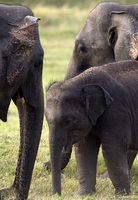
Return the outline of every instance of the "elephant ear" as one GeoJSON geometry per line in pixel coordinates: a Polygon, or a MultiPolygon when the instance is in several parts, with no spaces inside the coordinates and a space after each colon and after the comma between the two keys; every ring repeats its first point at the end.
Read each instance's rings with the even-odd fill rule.
{"type": "Polygon", "coordinates": [[[130,15],[122,11],[115,11],[111,12],[111,26],[109,29],[109,42],[111,45],[114,51],[115,60],[117,61],[122,60],[136,60],[138,57],[138,23],[137,19],[130,15]]]}
{"type": "Polygon", "coordinates": [[[32,51],[35,45],[37,36],[37,32],[36,30],[38,18],[31,16],[26,16],[21,23],[17,25],[10,24],[8,25],[12,27],[10,33],[12,40],[11,38],[11,43],[8,57],[7,58],[7,81],[9,85],[13,83],[13,82],[18,76],[21,72],[27,66],[31,59],[32,53],[32,51]]]}
{"type": "Polygon", "coordinates": [[[88,116],[88,117],[91,121],[93,126],[95,126],[98,119],[106,110],[111,104],[113,102],[113,98],[110,95],[105,89],[98,85],[92,85],[91,84],[83,87],[81,91],[81,96],[83,97],[83,101],[86,108],[86,112],[88,116]]]}

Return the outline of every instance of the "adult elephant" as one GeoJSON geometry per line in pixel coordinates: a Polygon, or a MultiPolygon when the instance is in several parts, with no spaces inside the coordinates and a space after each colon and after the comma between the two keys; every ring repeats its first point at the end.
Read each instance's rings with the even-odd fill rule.
{"type": "Polygon", "coordinates": [[[38,149],[41,134],[43,119],[43,100],[42,77],[43,54],[43,50],[40,43],[38,29],[38,18],[33,17],[33,14],[30,9],[20,6],[12,6],[0,4],[0,9],[0,78],[0,119],[6,123],[7,118],[7,114],[11,99],[13,100],[18,109],[20,121],[20,144],[18,160],[15,177],[13,184],[10,189],[4,189],[0,190],[0,199],[10,199],[10,195],[15,199],[27,199],[31,180],[32,173],[38,149]]]}
{"type": "MultiPolygon", "coordinates": [[[[124,5],[117,3],[111,3],[102,3],[97,6],[88,16],[81,30],[77,36],[75,40],[73,49],[69,64],[67,70],[65,80],[69,79],[79,74],[88,68],[94,66],[102,65],[108,63],[114,62],[122,60],[138,60],[138,4],[128,5],[124,5]]],[[[61,170],[67,165],[70,158],[71,153],[72,149],[68,149],[68,151],[62,153],[62,159],[61,170]]],[[[136,156],[136,153],[129,153],[128,157],[129,169],[131,169],[134,160],[136,156]]],[[[51,169],[50,162],[45,163],[48,169],[51,169]]]]}

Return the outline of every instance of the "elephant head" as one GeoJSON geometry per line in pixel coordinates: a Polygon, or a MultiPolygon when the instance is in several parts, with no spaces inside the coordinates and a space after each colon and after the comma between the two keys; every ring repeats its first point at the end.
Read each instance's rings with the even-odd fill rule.
{"type": "MultiPolygon", "coordinates": [[[[42,78],[43,56],[44,53],[40,43],[38,29],[38,18],[34,17],[30,9],[22,6],[11,6],[2,4],[0,7],[0,73],[0,119],[6,123],[8,108],[11,100],[13,100],[18,109],[20,121],[20,143],[19,154],[14,183],[10,189],[12,194],[15,194],[14,198],[21,199],[27,199],[30,185],[33,168],[37,152],[41,134],[43,119],[43,99],[42,78]]],[[[9,199],[6,195],[11,193],[4,189],[0,191],[0,199],[4,198],[9,199]]]]}
{"type": "Polygon", "coordinates": [[[7,113],[10,101],[17,90],[19,86],[20,83],[25,79],[24,75],[27,75],[29,68],[28,64],[29,65],[33,55],[33,49],[34,49],[37,38],[37,32],[35,31],[37,24],[38,18],[36,18],[32,16],[25,16],[22,21],[18,24],[11,24],[8,20],[6,24],[4,20],[1,25],[6,26],[1,31],[0,35],[1,41],[1,57],[0,70],[1,74],[0,81],[0,119],[4,121],[6,121],[7,117],[7,113]]]}
{"type": "Polygon", "coordinates": [[[21,83],[24,78],[23,75],[27,73],[28,70],[27,67],[32,58],[32,52],[36,42],[36,34],[32,32],[34,32],[38,19],[34,17],[30,16],[26,16],[23,21],[19,26],[15,27],[13,25],[9,25],[7,26],[11,26],[11,29],[7,36],[6,41],[4,41],[4,37],[1,43],[1,74],[1,79],[0,86],[1,90],[0,92],[1,96],[0,101],[0,118],[4,121],[6,121],[7,115],[7,111],[10,101],[12,98],[17,89],[17,84],[21,83]]]}
{"type": "Polygon", "coordinates": [[[137,46],[138,42],[138,4],[134,5],[123,5],[116,3],[101,3],[89,14],[81,30],[77,36],[75,40],[73,49],[72,53],[66,73],[65,79],[68,79],[77,75],[87,69],[93,66],[97,66],[105,64],[122,60],[136,60],[138,57],[138,50],[137,46]]]}
{"type": "Polygon", "coordinates": [[[74,144],[82,139],[87,136],[95,125],[100,116],[102,116],[105,111],[109,107],[113,100],[109,93],[101,87],[97,85],[88,85],[82,86],[75,83],[75,84],[70,81],[66,84],[62,83],[56,83],[51,86],[47,92],[46,105],[46,118],[48,123],[49,129],[50,154],[51,161],[52,177],[52,194],[56,193],[61,194],[61,155],[62,149],[67,150],[74,144]]]}

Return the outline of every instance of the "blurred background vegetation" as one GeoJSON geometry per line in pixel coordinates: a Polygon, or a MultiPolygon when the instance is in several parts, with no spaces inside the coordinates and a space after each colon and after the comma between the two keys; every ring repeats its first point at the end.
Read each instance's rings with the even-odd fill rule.
{"type": "MultiPolygon", "coordinates": [[[[24,0],[23,2],[22,0],[12,0],[12,1],[11,0],[1,0],[1,3],[8,3],[8,4],[21,4],[21,5],[26,5],[26,6],[33,6],[37,4],[41,4],[46,6],[56,6],[56,7],[60,7],[64,5],[67,5],[73,7],[73,6],[77,6],[81,8],[88,8],[91,4],[97,4],[98,5],[99,3],[103,2],[104,0],[40,0],[38,1],[38,0],[24,0]]],[[[131,4],[137,3],[137,0],[131,0],[131,1],[130,0],[116,0],[116,1],[115,0],[112,0],[112,2],[115,1],[115,2],[123,3],[123,4],[130,4],[131,3],[131,4]]],[[[111,0],[105,0],[107,2],[111,1],[111,0]]]]}
{"type": "MultiPolygon", "coordinates": [[[[36,17],[41,18],[39,24],[40,40],[45,53],[44,57],[43,80],[43,88],[45,89],[51,81],[59,80],[63,80],[70,57],[73,46],[74,40],[83,25],[84,22],[90,11],[96,7],[102,0],[31,0],[1,0],[0,3],[23,5],[29,7],[33,12],[36,17]]],[[[55,200],[59,199],[70,200],[79,199],[77,200],[85,199],[83,200],[94,199],[98,200],[113,199],[114,190],[112,185],[110,179],[103,180],[99,176],[106,171],[106,168],[101,151],[98,159],[97,178],[97,197],[83,197],[83,198],[74,196],[74,194],[78,188],[78,181],[76,164],[74,152],[68,165],[62,173],[62,197],[51,197],[51,174],[42,166],[44,162],[49,160],[49,153],[48,130],[46,120],[44,119],[41,141],[34,169],[30,191],[29,200],[44,200],[49,199],[55,200]]],[[[8,115],[8,122],[4,124],[1,120],[0,123],[0,188],[5,187],[10,187],[13,181],[15,172],[18,154],[19,140],[19,126],[18,113],[15,105],[11,103],[8,115]]],[[[129,198],[131,197],[119,198],[120,199],[138,199],[138,155],[131,171],[131,187],[135,197],[129,198]]],[[[116,2],[127,4],[137,3],[138,0],[116,0],[116,2]]]]}

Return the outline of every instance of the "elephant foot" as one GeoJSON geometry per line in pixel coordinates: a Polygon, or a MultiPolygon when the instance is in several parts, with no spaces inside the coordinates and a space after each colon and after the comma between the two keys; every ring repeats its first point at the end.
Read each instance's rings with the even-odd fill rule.
{"type": "Polygon", "coordinates": [[[123,190],[116,190],[115,192],[115,196],[127,196],[131,193],[130,189],[125,189],[123,190]]]}
{"type": "Polygon", "coordinates": [[[49,161],[47,162],[46,162],[42,165],[47,168],[46,169],[46,170],[51,171],[51,162],[49,161]]]}
{"type": "Polygon", "coordinates": [[[21,197],[21,196],[17,190],[13,187],[9,188],[3,189],[0,190],[0,200],[6,200],[10,199],[19,200],[27,200],[25,198],[21,197]]]}
{"type": "Polygon", "coordinates": [[[93,190],[91,189],[90,191],[87,187],[87,189],[83,188],[79,188],[79,190],[74,194],[77,195],[84,196],[91,195],[95,195],[96,193],[95,189],[93,190]]]}

